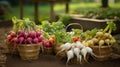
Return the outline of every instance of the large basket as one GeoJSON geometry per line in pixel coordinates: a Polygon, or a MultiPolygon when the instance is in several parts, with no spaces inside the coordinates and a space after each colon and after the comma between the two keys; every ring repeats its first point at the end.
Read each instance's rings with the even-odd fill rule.
{"type": "Polygon", "coordinates": [[[39,55],[40,47],[40,45],[36,44],[25,44],[23,45],[24,44],[20,45],[19,44],[18,49],[21,59],[26,60],[34,60],[38,59],[39,55]]]}
{"type": "Polygon", "coordinates": [[[112,47],[110,46],[101,46],[99,49],[99,46],[91,46],[91,48],[92,48],[94,53],[96,53],[94,54],[98,56],[94,57],[96,59],[94,60],[100,61],[104,61],[109,59],[112,54],[112,47]]]}

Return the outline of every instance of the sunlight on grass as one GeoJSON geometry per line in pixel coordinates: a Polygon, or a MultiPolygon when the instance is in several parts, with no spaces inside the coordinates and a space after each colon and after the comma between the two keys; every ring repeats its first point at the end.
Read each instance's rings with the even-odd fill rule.
{"type": "MultiPolygon", "coordinates": [[[[69,12],[73,10],[80,9],[82,10],[83,9],[95,8],[99,8],[101,4],[99,3],[70,3],[69,9],[71,10],[69,12]]],[[[48,18],[50,14],[50,5],[48,4],[44,5],[39,5],[39,18],[45,19],[43,18],[47,17],[48,18]]],[[[24,12],[24,17],[27,17],[33,20],[34,18],[34,5],[24,5],[24,9],[23,14],[24,12]]],[[[55,14],[64,13],[65,13],[65,4],[55,4],[54,11],[55,9],[55,14]]],[[[20,6],[15,6],[17,7],[12,7],[13,13],[12,11],[13,16],[15,16],[19,18],[19,12],[20,14],[19,7],[20,6]]],[[[119,6],[120,3],[116,3],[114,4],[109,4],[111,8],[120,8],[120,4],[119,6]]]]}

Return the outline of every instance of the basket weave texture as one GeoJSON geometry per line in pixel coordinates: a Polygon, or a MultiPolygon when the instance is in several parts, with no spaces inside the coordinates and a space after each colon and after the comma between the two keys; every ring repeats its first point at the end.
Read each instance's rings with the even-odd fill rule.
{"type": "Polygon", "coordinates": [[[34,60],[38,59],[39,55],[40,47],[40,45],[36,44],[25,44],[23,45],[24,44],[20,45],[19,44],[18,49],[21,59],[26,60],[34,60]]]}
{"type": "Polygon", "coordinates": [[[94,54],[98,56],[93,58],[95,58],[95,60],[100,61],[104,61],[109,59],[112,54],[112,47],[110,46],[101,46],[99,49],[99,46],[91,46],[91,48],[92,48],[94,53],[96,53],[94,54]]]}

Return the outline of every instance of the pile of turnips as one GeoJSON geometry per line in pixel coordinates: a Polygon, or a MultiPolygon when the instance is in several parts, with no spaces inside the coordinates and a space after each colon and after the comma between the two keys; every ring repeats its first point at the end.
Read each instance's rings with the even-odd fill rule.
{"type": "Polygon", "coordinates": [[[97,32],[95,36],[91,39],[86,41],[83,41],[83,45],[84,44],[88,46],[101,46],[99,47],[104,46],[106,45],[107,46],[113,45],[116,41],[114,37],[110,34],[109,33],[97,32]]]}
{"type": "Polygon", "coordinates": [[[75,57],[77,57],[77,61],[81,63],[79,64],[82,64],[82,60],[86,61],[87,62],[88,62],[86,58],[87,56],[87,54],[89,54],[93,56],[97,56],[93,53],[92,49],[93,48],[91,48],[87,46],[86,46],[79,41],[75,41],[77,42],[70,43],[66,43],[60,46],[60,51],[57,52],[57,54],[58,54],[65,51],[67,55],[67,60],[66,64],[72,59],[75,57]]]}

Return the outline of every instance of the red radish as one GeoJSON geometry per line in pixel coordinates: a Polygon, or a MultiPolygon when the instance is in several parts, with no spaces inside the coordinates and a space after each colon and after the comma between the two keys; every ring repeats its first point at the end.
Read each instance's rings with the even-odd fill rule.
{"type": "Polygon", "coordinates": [[[30,31],[29,34],[30,37],[35,38],[36,36],[36,32],[34,31],[30,31]]]}
{"type": "Polygon", "coordinates": [[[39,36],[43,33],[39,30],[37,31],[36,32],[36,36],[39,36]]]}
{"type": "Polygon", "coordinates": [[[26,40],[28,36],[28,33],[25,33],[24,36],[26,40]]]}
{"type": "Polygon", "coordinates": [[[41,42],[42,42],[43,38],[42,34],[41,36],[38,37],[38,41],[41,42]]]}
{"type": "Polygon", "coordinates": [[[17,36],[15,35],[17,34],[13,31],[10,31],[10,35],[13,37],[17,36]]]}
{"type": "Polygon", "coordinates": [[[28,37],[27,40],[28,43],[31,44],[32,44],[32,38],[30,37],[28,37]]]}
{"type": "Polygon", "coordinates": [[[19,30],[18,32],[18,36],[20,34],[24,34],[24,31],[23,30],[19,30]]]}
{"type": "Polygon", "coordinates": [[[13,39],[14,44],[13,51],[13,53],[16,49],[17,45],[19,42],[18,38],[16,37],[14,38],[13,39]]]}
{"type": "Polygon", "coordinates": [[[39,42],[38,39],[39,38],[34,38],[33,40],[33,44],[34,42],[35,44],[39,42]]]}
{"type": "Polygon", "coordinates": [[[44,40],[43,42],[42,40],[43,46],[47,47],[51,47],[52,46],[49,42],[44,40]]]}
{"type": "Polygon", "coordinates": [[[22,41],[23,43],[25,39],[23,38],[25,37],[19,37],[20,44],[22,44],[22,41]]]}
{"type": "Polygon", "coordinates": [[[13,42],[17,44],[19,43],[19,41],[17,37],[15,37],[14,39],[13,37],[13,42]]]}
{"type": "Polygon", "coordinates": [[[23,30],[19,30],[18,33],[18,37],[24,37],[25,33],[23,30]]]}
{"type": "Polygon", "coordinates": [[[7,38],[8,41],[11,41],[13,37],[10,35],[8,35],[7,38]]]}

